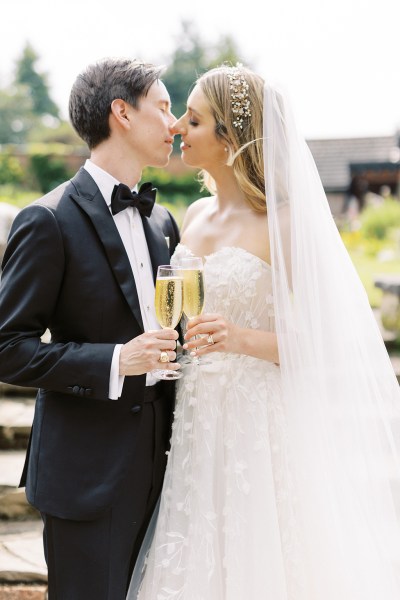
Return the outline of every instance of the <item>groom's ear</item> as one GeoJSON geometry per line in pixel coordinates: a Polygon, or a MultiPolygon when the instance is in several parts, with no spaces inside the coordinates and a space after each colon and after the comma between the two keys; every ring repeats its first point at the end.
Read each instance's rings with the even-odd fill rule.
{"type": "Polygon", "coordinates": [[[114,99],[111,105],[111,116],[119,126],[126,128],[130,122],[130,115],[129,106],[124,100],[120,99],[114,99]]]}

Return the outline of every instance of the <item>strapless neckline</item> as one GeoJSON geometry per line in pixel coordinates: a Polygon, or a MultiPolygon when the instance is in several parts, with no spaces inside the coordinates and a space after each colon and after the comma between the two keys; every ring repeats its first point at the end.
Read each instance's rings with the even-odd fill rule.
{"type": "MultiPolygon", "coordinates": [[[[204,260],[207,261],[216,257],[220,254],[226,253],[228,251],[241,253],[242,255],[246,255],[258,261],[268,269],[272,269],[272,266],[267,262],[262,259],[258,256],[252,253],[241,247],[235,246],[224,246],[219,249],[209,254],[204,256],[204,260]]],[[[175,251],[180,247],[184,249],[194,256],[194,255],[190,248],[186,244],[179,243],[176,248],[175,251]]]]}

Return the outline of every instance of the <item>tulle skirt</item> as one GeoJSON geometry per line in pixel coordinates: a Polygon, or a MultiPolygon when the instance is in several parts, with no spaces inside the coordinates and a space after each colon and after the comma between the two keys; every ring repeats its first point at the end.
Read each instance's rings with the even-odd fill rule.
{"type": "Polygon", "coordinates": [[[293,497],[291,491],[290,459],[287,454],[287,435],[281,401],[280,371],[278,366],[254,358],[241,356],[213,355],[212,364],[186,368],[179,384],[171,447],[158,516],[155,520],[150,549],[146,548],[145,567],[138,565],[128,598],[144,600],[276,600],[287,596],[286,569],[290,575],[290,584],[298,588],[301,583],[301,570],[297,564],[298,546],[293,525],[293,497]],[[135,591],[141,578],[140,592],[135,591]]]}

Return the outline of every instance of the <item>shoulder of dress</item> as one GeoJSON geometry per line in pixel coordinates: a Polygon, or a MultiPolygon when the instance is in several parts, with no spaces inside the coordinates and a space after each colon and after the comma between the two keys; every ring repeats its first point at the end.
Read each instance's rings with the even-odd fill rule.
{"type": "Polygon", "coordinates": [[[188,214],[193,214],[193,215],[200,211],[206,207],[209,206],[212,201],[215,200],[215,196],[207,196],[198,199],[193,202],[188,206],[187,211],[188,214]]]}

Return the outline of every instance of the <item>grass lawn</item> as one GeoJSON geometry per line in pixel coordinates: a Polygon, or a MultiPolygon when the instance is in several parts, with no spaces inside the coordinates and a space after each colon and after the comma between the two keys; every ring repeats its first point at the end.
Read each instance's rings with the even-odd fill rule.
{"type": "Polygon", "coordinates": [[[361,230],[349,232],[341,232],[342,240],[350,256],[362,282],[367,292],[371,307],[376,308],[380,307],[383,291],[375,286],[374,281],[381,275],[400,275],[400,230],[395,228],[393,229],[388,229],[386,235],[382,238],[366,233],[361,230]]]}
{"type": "Polygon", "coordinates": [[[367,292],[371,306],[375,308],[380,306],[382,295],[382,290],[374,286],[374,279],[380,275],[385,274],[393,274],[400,275],[400,258],[383,261],[375,257],[371,257],[357,249],[351,249],[349,253],[354,265],[367,292]]]}

